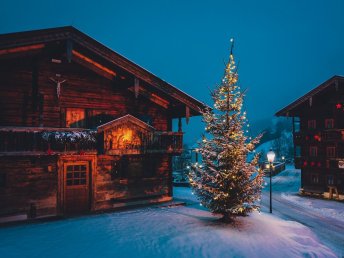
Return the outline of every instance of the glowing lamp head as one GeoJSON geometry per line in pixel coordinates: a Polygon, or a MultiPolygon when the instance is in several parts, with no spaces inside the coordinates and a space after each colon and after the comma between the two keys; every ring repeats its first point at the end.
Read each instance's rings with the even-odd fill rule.
{"type": "Polygon", "coordinates": [[[275,154],[272,150],[271,148],[270,150],[267,154],[267,158],[270,163],[273,163],[274,160],[276,155],[275,154]]]}

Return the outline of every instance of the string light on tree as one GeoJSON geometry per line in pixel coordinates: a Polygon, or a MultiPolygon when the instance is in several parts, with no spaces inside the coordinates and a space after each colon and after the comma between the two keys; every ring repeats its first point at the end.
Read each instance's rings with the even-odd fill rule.
{"type": "Polygon", "coordinates": [[[189,179],[194,192],[200,200],[201,204],[209,209],[214,213],[223,215],[224,221],[231,221],[235,216],[244,215],[254,210],[259,210],[259,201],[263,180],[262,181],[263,171],[257,171],[258,158],[258,154],[254,154],[255,145],[259,142],[261,136],[252,139],[244,134],[250,125],[247,123],[246,112],[242,110],[244,94],[237,85],[238,79],[238,75],[233,53],[234,39],[230,39],[231,44],[229,60],[226,66],[223,78],[220,85],[215,88],[211,94],[214,105],[214,109],[207,108],[203,112],[203,120],[206,124],[207,131],[210,137],[208,139],[204,136],[199,145],[198,151],[202,156],[203,163],[202,167],[198,166],[193,166],[189,175],[189,179]],[[249,153],[253,153],[253,158],[252,160],[248,161],[247,157],[249,153]]]}

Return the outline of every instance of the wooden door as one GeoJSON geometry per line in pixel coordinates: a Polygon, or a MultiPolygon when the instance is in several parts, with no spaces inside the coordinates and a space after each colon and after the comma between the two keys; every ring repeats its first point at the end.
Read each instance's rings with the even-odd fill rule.
{"type": "Polygon", "coordinates": [[[81,213],[89,211],[90,207],[90,195],[89,191],[90,189],[89,176],[90,172],[89,168],[89,164],[86,160],[82,162],[76,162],[64,163],[64,210],[66,214],[70,214],[81,213]]]}

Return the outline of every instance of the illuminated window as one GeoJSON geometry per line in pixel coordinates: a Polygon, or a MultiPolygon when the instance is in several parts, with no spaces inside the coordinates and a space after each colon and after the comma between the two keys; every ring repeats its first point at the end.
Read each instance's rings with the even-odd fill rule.
{"type": "Polygon", "coordinates": [[[326,149],[326,153],[327,157],[335,157],[336,155],[336,148],[334,147],[327,147],[326,149]]]}
{"type": "Polygon", "coordinates": [[[315,129],[316,127],[316,120],[308,120],[308,128],[311,129],[315,129]]]}
{"type": "Polygon", "coordinates": [[[325,119],[325,127],[326,129],[330,129],[334,128],[334,119],[325,119]]]}
{"type": "Polygon", "coordinates": [[[318,153],[318,148],[315,146],[310,146],[309,152],[309,156],[314,157],[316,157],[318,153]]]}
{"type": "Polygon", "coordinates": [[[66,111],[66,127],[75,128],[84,128],[86,123],[85,116],[85,109],[75,108],[67,108],[66,111]]]}

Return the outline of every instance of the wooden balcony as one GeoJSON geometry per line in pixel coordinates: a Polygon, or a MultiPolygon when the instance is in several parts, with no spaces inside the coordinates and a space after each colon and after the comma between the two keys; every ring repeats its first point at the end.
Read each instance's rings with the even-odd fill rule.
{"type": "Polygon", "coordinates": [[[100,152],[109,155],[129,155],[134,154],[157,153],[165,153],[177,155],[182,153],[183,132],[165,132],[157,130],[150,125],[130,115],[127,115],[111,121],[98,127],[97,131],[99,135],[99,142],[102,142],[100,152]]]}
{"type": "Polygon", "coordinates": [[[130,155],[150,153],[165,153],[175,155],[181,154],[183,145],[183,133],[177,132],[161,132],[155,131],[148,134],[139,134],[139,139],[135,138],[133,141],[120,139],[122,140],[120,145],[107,142],[106,145],[103,132],[98,132],[85,129],[75,128],[51,128],[29,127],[0,127],[0,155],[12,155],[16,154],[21,155],[53,154],[62,153],[96,153],[112,155],[130,155]]]}
{"type": "Polygon", "coordinates": [[[322,140],[326,142],[334,141],[336,142],[340,141],[344,141],[344,130],[340,129],[329,129],[322,132],[322,140]]]}
{"type": "Polygon", "coordinates": [[[22,154],[31,154],[44,153],[48,154],[72,152],[82,153],[85,152],[96,152],[97,149],[96,132],[84,129],[60,128],[23,127],[0,127],[0,151],[1,155],[11,155],[15,153],[22,154]]]}
{"type": "Polygon", "coordinates": [[[174,155],[178,155],[182,153],[183,147],[183,133],[179,132],[154,132],[149,135],[141,135],[140,141],[127,142],[120,146],[113,144],[106,144],[106,141],[104,141],[104,148],[100,152],[105,154],[112,155],[133,155],[149,153],[165,153],[174,155]]]}

